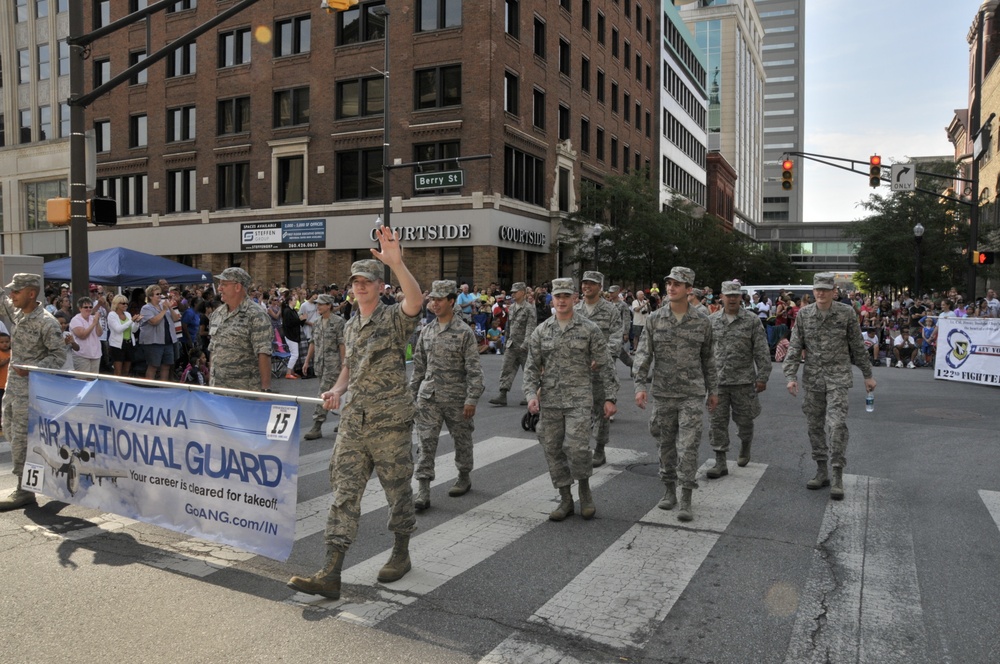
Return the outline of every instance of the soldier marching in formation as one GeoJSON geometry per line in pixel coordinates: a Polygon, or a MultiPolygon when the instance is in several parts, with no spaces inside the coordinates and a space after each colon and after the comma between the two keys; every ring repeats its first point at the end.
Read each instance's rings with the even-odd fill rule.
{"type": "MultiPolygon", "coordinates": [[[[515,301],[508,311],[508,325],[506,346],[500,379],[498,396],[490,399],[489,403],[499,406],[507,406],[507,394],[511,388],[517,371],[526,364],[527,352],[527,343],[536,325],[536,307],[525,299],[527,286],[524,282],[513,283],[511,290],[515,301]]],[[[527,400],[529,395],[525,394],[525,399],[521,405],[527,405],[527,400]]]]}
{"type": "MultiPolygon", "coordinates": [[[[332,314],[335,303],[334,297],[325,293],[315,298],[320,317],[314,325],[302,371],[305,376],[311,365],[320,381],[320,395],[332,388],[340,374],[345,354],[344,338],[345,320],[340,316],[332,314]]],[[[319,403],[315,409],[313,417],[313,428],[302,437],[307,440],[319,439],[322,435],[322,426],[326,419],[328,411],[319,403]]]]}

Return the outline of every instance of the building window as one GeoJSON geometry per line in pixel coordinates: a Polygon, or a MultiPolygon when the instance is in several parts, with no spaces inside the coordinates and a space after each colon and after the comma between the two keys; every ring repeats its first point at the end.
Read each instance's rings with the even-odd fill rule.
{"type": "Polygon", "coordinates": [[[623,172],[628,173],[630,169],[630,146],[626,144],[623,147],[622,164],[623,172]]]}
{"type": "Polygon", "coordinates": [[[29,18],[28,0],[16,0],[15,5],[15,11],[16,13],[15,22],[20,23],[27,22],[29,18]]]}
{"type": "Polygon", "coordinates": [[[618,139],[613,136],[610,140],[610,144],[611,166],[614,169],[618,168],[618,139]]]}
{"type": "Polygon", "coordinates": [[[133,13],[142,9],[145,9],[148,5],[147,0],[129,0],[129,12],[133,13]]]}
{"type": "Polygon", "coordinates": [[[580,148],[583,153],[590,154],[590,121],[586,118],[581,118],[580,129],[580,148]]]}
{"type": "Polygon", "coordinates": [[[651,137],[651,113],[647,111],[645,114],[645,133],[646,137],[651,137]]]}
{"type": "Polygon", "coordinates": [[[129,134],[129,148],[147,147],[148,143],[148,118],[146,114],[130,115],[129,134]]]}
{"type": "Polygon", "coordinates": [[[18,49],[17,54],[18,54],[19,70],[18,83],[22,84],[31,82],[31,64],[30,51],[27,49],[18,49]]]}
{"type": "Polygon", "coordinates": [[[597,14],[597,40],[600,45],[605,45],[606,25],[606,19],[605,14],[599,11],[597,14]]]}
{"type": "Polygon", "coordinates": [[[192,168],[168,171],[167,176],[167,213],[189,212],[197,210],[196,201],[196,170],[192,168]]]}
{"type": "Polygon", "coordinates": [[[109,81],[111,77],[111,70],[110,59],[104,58],[106,59],[95,59],[93,64],[94,78],[94,86],[95,88],[109,81]]]}
{"type": "Polygon", "coordinates": [[[67,13],[69,10],[69,0],[57,0],[57,13],[67,13]]]}
{"type": "Polygon", "coordinates": [[[280,157],[277,160],[277,205],[292,205],[301,204],[305,201],[304,188],[304,179],[305,159],[303,155],[294,155],[296,156],[280,157]]]}
{"type": "Polygon", "coordinates": [[[147,214],[147,187],[148,177],[145,173],[118,177],[98,179],[95,194],[115,199],[118,216],[130,216],[147,214]]]}
{"type": "Polygon", "coordinates": [[[612,28],[612,55],[615,59],[619,57],[619,33],[617,28],[612,28]]]}
{"type": "Polygon", "coordinates": [[[336,111],[338,119],[352,118],[362,116],[374,115],[383,113],[384,87],[384,79],[380,77],[370,77],[360,79],[340,82],[336,83],[336,111]]]}
{"type": "Polygon", "coordinates": [[[611,87],[611,109],[613,113],[617,113],[619,109],[619,88],[618,83],[612,82],[611,87]]]}
{"type": "Polygon", "coordinates": [[[189,75],[196,73],[196,43],[190,43],[174,51],[167,59],[167,78],[189,75]]]}
{"type": "Polygon", "coordinates": [[[93,28],[95,29],[100,28],[110,23],[110,0],[94,0],[93,9],[93,28]]]}
{"type": "Polygon", "coordinates": [[[546,24],[539,17],[535,16],[534,21],[534,28],[533,49],[534,55],[544,59],[546,58],[546,24]]]}
{"type": "Polygon", "coordinates": [[[462,22],[461,9],[461,0],[417,0],[417,31],[429,31],[453,27],[461,26],[462,22]]]}
{"type": "Polygon", "coordinates": [[[47,218],[47,200],[51,198],[68,197],[68,183],[66,179],[48,181],[24,183],[26,230],[40,230],[50,228],[47,218]]]}
{"type": "Polygon", "coordinates": [[[228,209],[249,207],[250,164],[245,162],[225,164],[218,165],[218,209],[228,209]]]}
{"type": "Polygon", "coordinates": [[[250,97],[240,97],[218,101],[218,120],[217,131],[218,135],[223,135],[247,132],[250,130],[250,97]]]}
{"type": "Polygon", "coordinates": [[[218,56],[218,68],[224,68],[249,63],[251,59],[251,32],[249,28],[241,28],[219,33],[218,56]]]}
{"type": "Polygon", "coordinates": [[[568,76],[570,75],[570,46],[569,42],[561,38],[559,39],[559,70],[561,74],[568,76]]]}
{"type": "Polygon", "coordinates": [[[29,109],[21,109],[19,113],[20,144],[27,144],[32,142],[32,111],[29,109]]]}
{"type": "Polygon", "coordinates": [[[534,127],[541,130],[545,130],[545,93],[536,88],[533,91],[533,110],[532,114],[534,127]]]}
{"type": "Polygon", "coordinates": [[[383,150],[380,148],[368,149],[337,153],[336,157],[337,173],[337,199],[341,200],[381,198],[383,190],[383,150]]]}
{"type": "Polygon", "coordinates": [[[6,146],[6,137],[4,117],[3,114],[0,114],[0,147],[6,146]]]}
{"type": "Polygon", "coordinates": [[[49,13],[49,7],[48,0],[36,0],[36,18],[40,18],[39,19],[48,17],[49,13]]]}
{"type": "Polygon", "coordinates": [[[279,57],[309,52],[311,47],[310,42],[311,18],[307,15],[276,22],[274,36],[274,56],[279,57]]]}
{"type": "Polygon", "coordinates": [[[310,92],[308,86],[289,90],[276,91],[274,95],[273,116],[273,127],[278,128],[305,124],[309,123],[310,109],[310,92]]]}
{"type": "Polygon", "coordinates": [[[591,0],[582,0],[581,5],[581,24],[584,30],[590,31],[591,27],[591,0]]]}
{"type": "Polygon", "coordinates": [[[596,142],[596,158],[600,161],[604,161],[605,155],[605,151],[604,147],[605,141],[605,132],[603,128],[599,127],[596,130],[595,144],[596,142]]]}
{"type": "MultiPolygon", "coordinates": [[[[70,136],[70,109],[69,105],[65,103],[60,103],[59,109],[60,136],[65,138],[70,136]]],[[[0,146],[2,146],[2,138],[0,138],[0,146]]],[[[2,125],[2,118],[0,118],[0,125],[2,125]]],[[[2,132],[2,126],[0,126],[0,132],[2,132]]]]}
{"type": "Polygon", "coordinates": [[[519,111],[519,99],[518,76],[512,72],[506,71],[504,81],[504,110],[508,113],[517,115],[519,111]]]}
{"type": "Polygon", "coordinates": [[[47,140],[55,137],[52,133],[52,123],[51,106],[47,105],[39,106],[39,141],[47,140]]]}
{"type": "Polygon", "coordinates": [[[516,39],[519,39],[519,0],[505,0],[505,30],[507,34],[516,39]]]}
{"type": "MultiPolygon", "coordinates": [[[[448,141],[414,145],[414,161],[423,162],[441,159],[452,159],[460,156],[460,141],[448,141]]],[[[458,170],[459,162],[444,162],[440,163],[418,166],[417,173],[428,173],[458,170]]],[[[428,190],[415,191],[413,195],[439,195],[456,194],[460,192],[460,188],[453,187],[428,190]]]]}
{"type": "Polygon", "coordinates": [[[545,171],[544,160],[525,153],[510,146],[505,146],[504,179],[504,196],[536,205],[544,205],[544,175],[545,171]]]}
{"type": "Polygon", "coordinates": [[[558,170],[558,202],[559,210],[563,212],[570,212],[570,190],[572,183],[569,169],[561,167],[558,170]]]}
{"type": "Polygon", "coordinates": [[[58,49],[58,76],[69,75],[70,53],[70,49],[67,40],[60,40],[57,47],[58,49]]]}
{"type": "Polygon", "coordinates": [[[598,68],[597,75],[597,88],[596,92],[597,96],[597,101],[601,103],[605,103],[605,72],[599,69],[598,68]]]}
{"type": "Polygon", "coordinates": [[[590,92],[590,60],[585,56],[583,56],[581,62],[581,88],[585,91],[590,92]]]}
{"type": "Polygon", "coordinates": [[[624,67],[627,71],[631,70],[631,45],[629,41],[625,39],[624,46],[624,54],[623,61],[624,67]]]}
{"type": "Polygon", "coordinates": [[[415,106],[416,110],[461,105],[461,65],[450,65],[415,71],[415,106]]]}
{"type": "MultiPolygon", "coordinates": [[[[135,74],[130,78],[129,83],[131,85],[137,85],[146,84],[148,80],[147,76],[148,68],[135,74]]],[[[145,51],[138,51],[129,53],[129,67],[133,66],[144,60],[147,57],[145,51]]]]}
{"type": "Polygon", "coordinates": [[[558,109],[558,140],[566,140],[570,139],[570,110],[566,105],[559,104],[558,109]]]}
{"type": "Polygon", "coordinates": [[[110,120],[97,120],[94,126],[95,132],[96,152],[101,153],[111,152],[111,131],[110,120]]]}
{"type": "Polygon", "coordinates": [[[337,12],[337,45],[344,45],[385,38],[385,17],[375,12],[384,8],[385,3],[380,1],[356,6],[344,11],[337,12]]]}
{"type": "Polygon", "coordinates": [[[174,5],[166,10],[166,14],[197,8],[197,0],[178,0],[174,5]]]}
{"type": "Polygon", "coordinates": [[[178,108],[168,109],[166,116],[166,142],[170,143],[195,139],[196,135],[196,110],[195,106],[186,106],[178,108]]]}
{"type": "Polygon", "coordinates": [[[41,44],[37,47],[38,57],[38,80],[47,80],[51,77],[50,60],[50,49],[48,44],[41,44]]]}
{"type": "Polygon", "coordinates": [[[630,93],[626,92],[623,95],[623,113],[625,122],[627,123],[631,121],[631,97],[630,93]]]}

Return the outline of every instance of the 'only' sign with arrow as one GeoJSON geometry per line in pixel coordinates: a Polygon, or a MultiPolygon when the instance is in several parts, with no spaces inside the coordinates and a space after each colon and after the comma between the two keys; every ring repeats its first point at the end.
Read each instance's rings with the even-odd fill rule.
{"type": "Polygon", "coordinates": [[[891,166],[891,191],[913,191],[915,187],[915,169],[914,164],[902,163],[896,163],[891,166]]]}

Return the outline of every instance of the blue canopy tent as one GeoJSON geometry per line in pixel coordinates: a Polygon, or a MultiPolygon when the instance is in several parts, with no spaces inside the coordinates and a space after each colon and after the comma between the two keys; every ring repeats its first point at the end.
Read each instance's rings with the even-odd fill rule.
{"type": "MultiPolygon", "coordinates": [[[[192,268],[181,263],[158,256],[120,247],[89,252],[89,266],[90,282],[98,284],[121,287],[147,286],[156,282],[161,278],[176,284],[198,284],[213,285],[213,275],[209,272],[192,268]]],[[[44,280],[71,281],[71,257],[44,263],[44,280]]]]}

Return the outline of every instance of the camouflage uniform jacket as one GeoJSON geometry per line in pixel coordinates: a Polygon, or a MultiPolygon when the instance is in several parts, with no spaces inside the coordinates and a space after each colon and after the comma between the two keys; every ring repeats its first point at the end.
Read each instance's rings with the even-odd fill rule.
{"type": "Polygon", "coordinates": [[[717,393],[718,375],[713,350],[712,325],[708,318],[690,308],[678,323],[667,303],[648,316],[634,356],[633,373],[636,393],[649,392],[652,372],[652,395],[657,399],[668,398],[700,397],[717,393]],[[651,373],[651,366],[655,360],[655,368],[651,373]]]}
{"type": "Polygon", "coordinates": [[[623,338],[629,333],[631,326],[631,311],[628,304],[619,299],[612,304],[619,310],[622,321],[623,331],[623,338]]]}
{"type": "Polygon", "coordinates": [[[524,392],[530,400],[541,388],[541,402],[543,407],[568,408],[583,406],[591,407],[593,396],[591,381],[593,370],[599,373],[604,394],[615,394],[611,360],[607,348],[607,339],[596,324],[575,312],[564,331],[555,316],[549,318],[535,328],[528,343],[528,354],[524,370],[523,385],[524,392]],[[596,362],[596,370],[591,369],[591,362],[596,362]]]}
{"type": "Polygon", "coordinates": [[[507,341],[506,350],[516,350],[526,347],[529,339],[536,326],[536,309],[525,299],[521,304],[513,303],[508,309],[507,341]]]}
{"type": "Polygon", "coordinates": [[[462,402],[466,405],[476,405],[485,388],[476,337],[467,323],[455,317],[443,329],[435,319],[429,322],[420,333],[413,356],[413,371],[408,385],[413,398],[435,399],[438,403],[462,402]]]}
{"type": "Polygon", "coordinates": [[[260,354],[271,356],[274,334],[269,315],[247,296],[233,311],[227,305],[217,308],[210,317],[210,385],[233,389],[260,391],[262,386],[258,358],[260,354]]]}
{"type": "Polygon", "coordinates": [[[783,369],[787,381],[795,381],[799,368],[801,351],[806,350],[806,360],[803,372],[803,385],[805,389],[820,391],[838,388],[849,388],[853,386],[852,362],[860,368],[865,378],[872,378],[871,358],[865,348],[857,316],[852,306],[839,302],[832,302],[830,311],[822,312],[814,302],[801,309],[797,315],[783,369]]]}
{"type": "Polygon", "coordinates": [[[387,305],[380,301],[366,322],[359,313],[348,321],[345,328],[345,359],[348,368],[350,400],[345,409],[376,413],[380,416],[398,418],[402,421],[412,421],[414,413],[413,401],[407,389],[405,348],[419,320],[419,315],[412,317],[406,315],[399,304],[387,305]]]}
{"type": "Polygon", "coordinates": [[[28,397],[28,377],[18,376],[12,365],[28,365],[52,369],[60,369],[64,364],[67,352],[60,325],[53,315],[39,303],[30,314],[25,315],[22,310],[14,307],[6,291],[0,289],[0,312],[12,322],[10,365],[6,389],[13,396],[28,397]]]}
{"type": "Polygon", "coordinates": [[[590,320],[598,325],[605,337],[609,355],[612,360],[617,359],[621,346],[624,331],[622,327],[622,322],[619,310],[611,303],[601,297],[596,304],[591,314],[587,314],[586,303],[582,300],[576,304],[574,308],[577,314],[590,320]]]}
{"type": "Polygon", "coordinates": [[[730,323],[723,309],[709,316],[713,330],[714,353],[718,371],[720,385],[739,385],[759,382],[767,384],[772,368],[772,364],[766,335],[758,317],[741,308],[730,323]]]}
{"type": "Polygon", "coordinates": [[[332,314],[326,319],[320,318],[313,327],[310,343],[314,346],[312,364],[317,376],[333,376],[335,380],[342,368],[340,345],[344,344],[346,320],[336,314],[332,314]]]}

